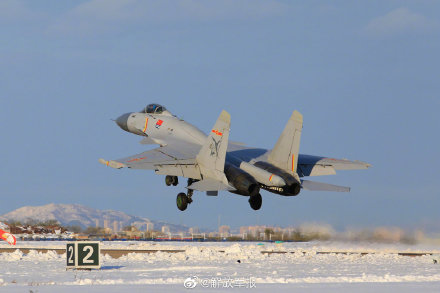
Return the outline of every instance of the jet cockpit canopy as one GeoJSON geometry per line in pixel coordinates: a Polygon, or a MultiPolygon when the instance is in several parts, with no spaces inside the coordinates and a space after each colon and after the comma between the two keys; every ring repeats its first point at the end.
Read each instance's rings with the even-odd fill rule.
{"type": "Polygon", "coordinates": [[[158,114],[166,114],[170,115],[170,114],[165,107],[159,104],[150,104],[145,107],[145,108],[140,111],[141,113],[158,114]]]}

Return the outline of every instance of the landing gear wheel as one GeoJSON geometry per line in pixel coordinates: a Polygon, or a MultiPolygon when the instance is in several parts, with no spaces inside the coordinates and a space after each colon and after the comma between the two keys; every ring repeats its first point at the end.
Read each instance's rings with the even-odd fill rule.
{"type": "Polygon", "coordinates": [[[165,178],[165,182],[167,186],[171,186],[171,185],[175,186],[178,185],[178,178],[177,176],[173,176],[167,175],[165,178]]]}
{"type": "Polygon", "coordinates": [[[262,199],[261,194],[257,193],[259,194],[250,197],[249,199],[249,203],[252,209],[257,210],[259,210],[261,208],[262,204],[262,199]]]}
{"type": "Polygon", "coordinates": [[[180,193],[177,195],[176,202],[177,206],[179,210],[183,211],[186,210],[188,203],[188,198],[186,194],[184,193],[180,193]]]}

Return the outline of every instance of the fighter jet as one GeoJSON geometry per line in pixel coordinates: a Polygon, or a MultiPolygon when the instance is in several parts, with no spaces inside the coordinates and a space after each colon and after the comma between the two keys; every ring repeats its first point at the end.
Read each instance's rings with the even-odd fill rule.
{"type": "Polygon", "coordinates": [[[193,200],[192,197],[195,190],[204,192],[211,196],[217,196],[219,191],[226,191],[247,197],[251,208],[258,211],[262,205],[262,197],[260,191],[264,190],[284,196],[297,196],[302,190],[348,192],[351,188],[306,180],[302,177],[336,174],[336,170],[368,169],[371,165],[364,162],[299,154],[300,141],[303,124],[303,116],[297,110],[293,112],[273,149],[269,150],[245,146],[240,143],[229,141],[230,123],[231,118],[229,113],[223,110],[208,135],[194,126],[172,114],[164,106],[157,104],[150,104],[139,112],[126,113],[116,119],[116,124],[123,130],[143,137],[140,143],[147,145],[159,145],[159,147],[129,157],[109,161],[99,158],[99,162],[107,166],[118,169],[124,168],[153,170],[160,175],[165,175],[165,185],[178,185],[179,177],[187,178],[186,193],[178,193],[176,201],[178,209],[184,211],[193,200]]]}

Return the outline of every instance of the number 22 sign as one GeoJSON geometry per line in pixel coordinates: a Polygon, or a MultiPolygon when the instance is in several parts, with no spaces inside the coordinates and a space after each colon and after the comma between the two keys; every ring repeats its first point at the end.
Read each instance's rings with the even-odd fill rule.
{"type": "Polygon", "coordinates": [[[66,254],[67,262],[66,264],[67,268],[88,269],[98,269],[101,267],[100,262],[100,242],[71,242],[66,244],[66,254]]]}

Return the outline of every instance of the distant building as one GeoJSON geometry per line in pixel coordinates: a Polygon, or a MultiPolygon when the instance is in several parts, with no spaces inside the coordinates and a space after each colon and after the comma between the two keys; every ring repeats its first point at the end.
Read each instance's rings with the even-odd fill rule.
{"type": "Polygon", "coordinates": [[[108,234],[106,235],[111,234],[113,233],[113,232],[111,228],[104,228],[103,230],[104,234],[108,234]]]}
{"type": "Polygon", "coordinates": [[[218,237],[219,236],[217,232],[210,232],[208,235],[208,237],[213,237],[211,238],[215,237],[218,237]]]}
{"type": "Polygon", "coordinates": [[[119,225],[118,221],[114,221],[113,224],[113,232],[115,232],[115,233],[120,231],[119,225]]]}
{"type": "Polygon", "coordinates": [[[245,226],[241,226],[243,227],[240,227],[240,234],[247,234],[249,231],[249,227],[245,226]]]}
{"type": "Polygon", "coordinates": [[[109,228],[109,221],[110,220],[106,219],[104,221],[104,228],[107,229],[109,228]]]}
{"type": "Polygon", "coordinates": [[[147,222],[146,227],[146,231],[149,232],[153,231],[154,229],[154,224],[151,222],[147,222]]]}
{"type": "Polygon", "coordinates": [[[200,234],[200,231],[198,227],[190,227],[188,232],[191,234],[200,234]]]}
{"type": "Polygon", "coordinates": [[[170,233],[170,227],[166,225],[164,225],[163,227],[162,225],[161,232],[165,234],[170,233]]]}
{"type": "Polygon", "coordinates": [[[230,234],[230,227],[225,225],[219,227],[219,234],[223,237],[228,237],[230,234]]]}
{"type": "Polygon", "coordinates": [[[138,230],[135,226],[131,226],[131,230],[125,232],[126,236],[131,239],[136,238],[136,239],[145,237],[145,233],[138,230]]]}
{"type": "Polygon", "coordinates": [[[240,227],[240,234],[246,234],[250,235],[254,237],[258,236],[265,231],[266,228],[270,228],[272,227],[264,226],[242,226],[244,227],[240,227]]]}
{"type": "Polygon", "coordinates": [[[97,227],[98,229],[99,225],[99,219],[95,219],[95,227],[97,227]]]}

